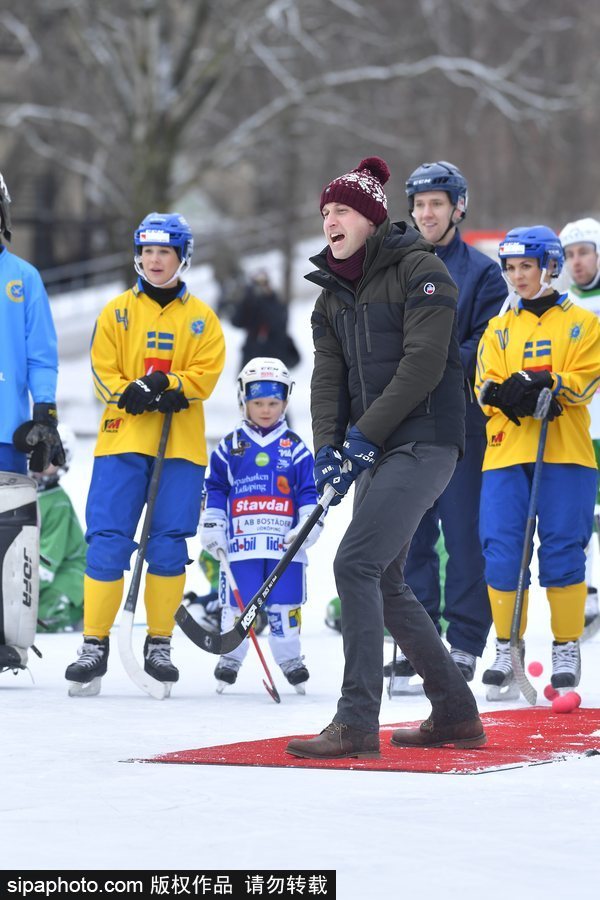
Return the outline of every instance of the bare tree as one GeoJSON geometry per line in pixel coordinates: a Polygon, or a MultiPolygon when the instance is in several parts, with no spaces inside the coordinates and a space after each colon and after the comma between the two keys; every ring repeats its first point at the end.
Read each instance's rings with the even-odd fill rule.
{"type": "Polygon", "coordinates": [[[296,230],[309,211],[303,198],[368,153],[384,153],[401,176],[389,184],[393,205],[403,210],[402,178],[424,158],[452,157],[483,188],[482,218],[506,213],[507,187],[489,188],[489,161],[497,172],[496,183],[512,182],[519,197],[536,195],[522,191],[523,180],[554,185],[561,171],[549,152],[536,164],[541,141],[549,141],[556,158],[556,123],[582,116],[596,98],[580,65],[566,66],[561,48],[572,48],[588,28],[586,47],[597,68],[588,24],[599,19],[582,0],[573,0],[567,13],[561,0],[547,0],[542,14],[534,0],[328,0],[102,0],[34,0],[0,16],[0,25],[19,46],[18,78],[9,98],[0,103],[3,124],[49,166],[78,175],[85,186],[88,208],[100,210],[114,226],[113,244],[119,244],[148,210],[169,208],[196,187],[210,191],[224,214],[236,219],[259,216],[265,240],[291,246],[290,203],[296,230]],[[240,215],[233,186],[244,182],[251,197],[240,215]]]}

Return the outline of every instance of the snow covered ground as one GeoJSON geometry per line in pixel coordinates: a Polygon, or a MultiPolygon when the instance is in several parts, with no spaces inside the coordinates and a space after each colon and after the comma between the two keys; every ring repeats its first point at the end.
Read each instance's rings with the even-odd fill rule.
{"type": "MultiPolygon", "coordinates": [[[[487,774],[482,777],[381,772],[187,766],[135,765],[124,760],[214,744],[320,731],[332,718],[337,700],[343,661],[341,638],[323,624],[326,602],[336,593],[330,564],[351,509],[348,499],[328,515],[324,536],[309,552],[309,600],[304,610],[303,647],[311,676],[305,697],[297,696],[272,663],[265,638],[260,638],[283,701],[276,706],[262,687],[260,665],[250,651],[236,686],[217,696],[212,672],[216,659],[198,649],[176,629],[174,657],[182,675],[169,700],[160,703],[144,695],[129,681],[120,663],[115,639],[102,693],[97,698],[69,699],[63,670],[75,657],[80,635],[38,635],[43,660],[31,655],[30,672],[0,677],[1,732],[0,755],[0,864],[3,869],[195,869],[337,869],[339,899],[463,897],[550,899],[571,895],[581,900],[598,896],[600,757],[487,774]]],[[[62,367],[60,397],[66,418],[80,435],[73,467],[63,481],[83,519],[94,446],[84,416],[95,417],[91,396],[82,403],[90,381],[85,356],[72,354],[62,367]]],[[[208,434],[215,440],[236,422],[235,382],[241,334],[228,327],[228,368],[207,408],[208,434]]],[[[303,297],[292,308],[292,329],[304,355],[290,409],[295,428],[309,441],[308,382],[310,371],[309,297],[303,297]]],[[[547,606],[542,591],[533,589],[527,641],[528,659],[540,659],[545,668],[539,687],[548,681],[551,641],[547,606]]],[[[600,636],[583,646],[582,705],[600,707],[600,636]]],[[[381,724],[424,718],[430,709],[423,697],[385,698],[382,705],[381,724]]],[[[482,711],[490,709],[479,677],[493,655],[491,639],[472,686],[482,711]]],[[[189,567],[188,587],[203,592],[207,586],[197,565],[189,567]]],[[[144,637],[142,608],[133,638],[139,660],[144,637]]],[[[193,540],[190,555],[196,557],[200,546],[193,540]]]]}

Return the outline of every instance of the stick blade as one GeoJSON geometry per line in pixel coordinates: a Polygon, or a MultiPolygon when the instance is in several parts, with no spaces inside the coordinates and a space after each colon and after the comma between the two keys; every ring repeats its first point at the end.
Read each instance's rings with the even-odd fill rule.
{"type": "Polygon", "coordinates": [[[159,681],[146,673],[139,665],[133,653],[131,642],[133,623],[133,612],[124,610],[119,621],[118,638],[118,646],[120,658],[127,675],[140,689],[155,699],[162,700],[169,696],[170,690],[170,685],[159,681]]]}
{"type": "Polygon", "coordinates": [[[263,679],[263,684],[265,688],[273,700],[277,703],[281,703],[281,698],[275,685],[269,685],[265,679],[263,679]]]}
{"type": "Polygon", "coordinates": [[[529,704],[533,706],[537,704],[537,691],[529,681],[525,673],[522,663],[518,645],[514,645],[511,640],[510,650],[512,666],[515,675],[515,679],[521,692],[529,704]]]}

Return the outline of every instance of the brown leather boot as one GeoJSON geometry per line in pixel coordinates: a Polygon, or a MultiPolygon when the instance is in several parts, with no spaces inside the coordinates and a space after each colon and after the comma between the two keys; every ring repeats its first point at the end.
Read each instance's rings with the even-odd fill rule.
{"type": "Polygon", "coordinates": [[[417,728],[403,728],[395,730],[392,734],[391,743],[397,746],[412,747],[438,747],[446,745],[452,745],[456,748],[476,748],[484,745],[487,740],[481,720],[478,716],[470,720],[457,723],[436,726],[431,716],[417,728]]]}
{"type": "Polygon", "coordinates": [[[286,746],[286,752],[297,757],[320,759],[349,758],[380,758],[379,732],[367,732],[354,728],[343,723],[331,722],[318,736],[308,739],[294,739],[286,746]]]}

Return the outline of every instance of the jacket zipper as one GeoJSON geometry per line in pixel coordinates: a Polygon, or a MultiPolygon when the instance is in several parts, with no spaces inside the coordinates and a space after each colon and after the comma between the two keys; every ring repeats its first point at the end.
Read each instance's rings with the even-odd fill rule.
{"type": "Polygon", "coordinates": [[[368,304],[364,303],[363,306],[363,314],[365,331],[366,343],[368,353],[371,353],[371,344],[369,323],[368,316],[368,304]]]}
{"type": "Polygon", "coordinates": [[[343,309],[342,311],[344,327],[348,356],[350,360],[352,357],[351,348],[351,344],[349,331],[348,320],[348,309],[343,309]]]}
{"type": "Polygon", "coordinates": [[[363,408],[363,414],[367,409],[367,400],[366,389],[362,367],[361,359],[359,335],[358,320],[358,311],[355,306],[354,316],[355,332],[355,341],[357,365],[361,389],[361,393],[363,408]]]}

